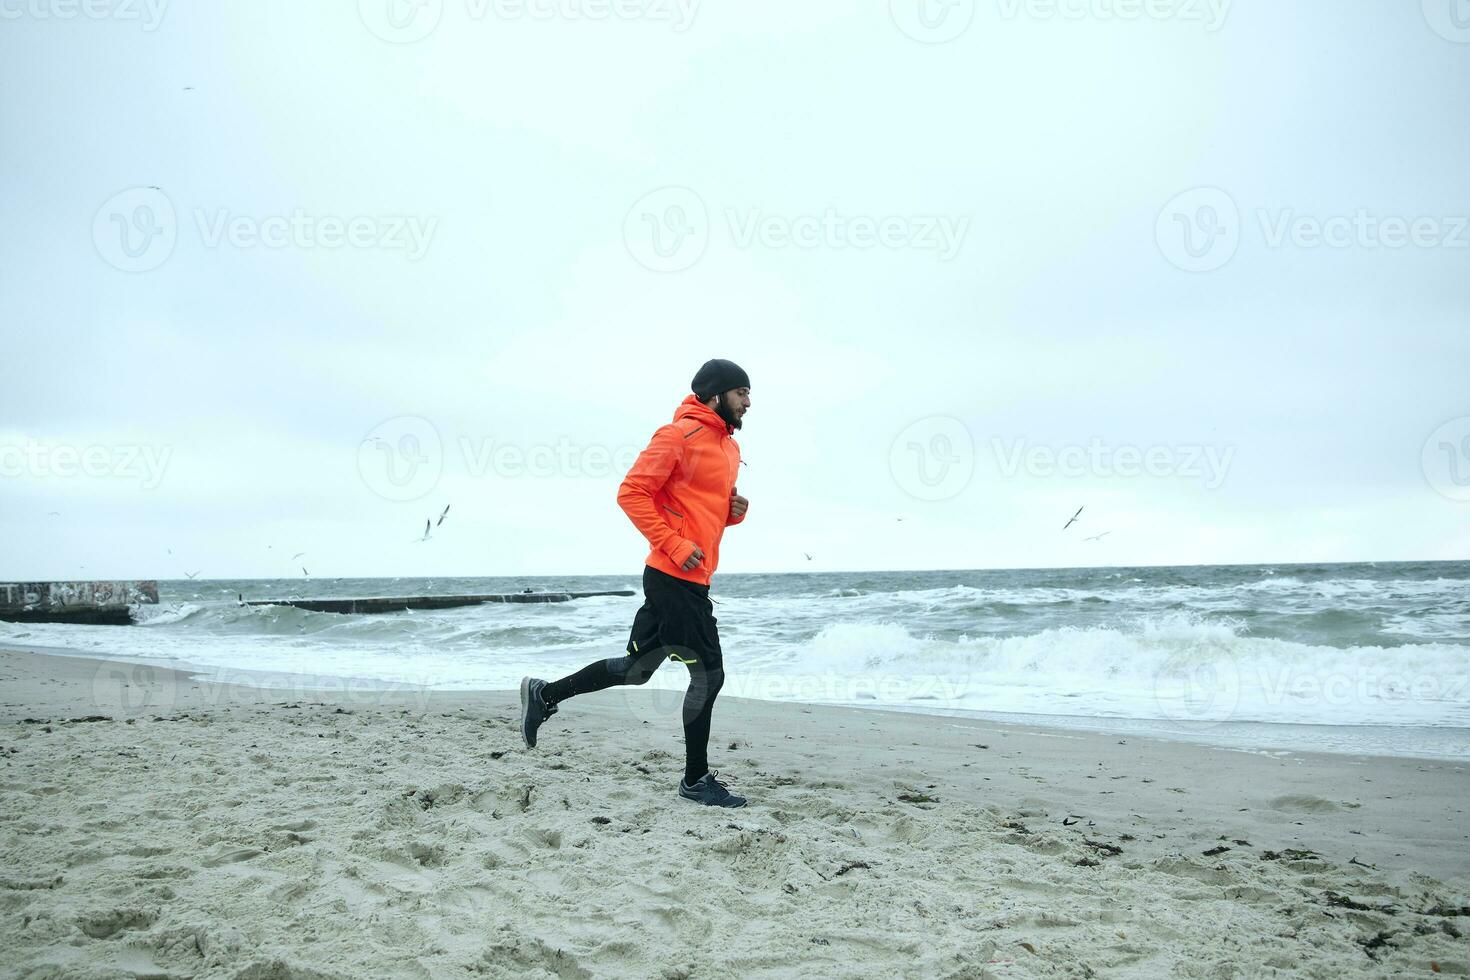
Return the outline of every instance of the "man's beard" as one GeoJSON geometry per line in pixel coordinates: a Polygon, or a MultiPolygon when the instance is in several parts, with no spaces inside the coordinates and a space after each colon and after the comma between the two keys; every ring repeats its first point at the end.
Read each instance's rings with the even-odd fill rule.
{"type": "Polygon", "coordinates": [[[722,394],[717,400],[716,412],[728,425],[737,430],[741,429],[742,425],[742,421],[730,405],[726,396],[722,394]]]}

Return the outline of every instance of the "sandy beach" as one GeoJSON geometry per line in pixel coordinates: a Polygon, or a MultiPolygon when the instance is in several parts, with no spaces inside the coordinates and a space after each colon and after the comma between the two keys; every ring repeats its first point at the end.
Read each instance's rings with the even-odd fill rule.
{"type": "Polygon", "coordinates": [[[0,975],[7,977],[604,977],[825,976],[984,977],[1312,977],[1469,975],[1470,772],[1459,762],[1340,755],[1272,754],[919,715],[722,699],[716,714],[711,760],[752,805],[738,811],[703,809],[674,796],[682,750],[674,700],[635,688],[579,698],[546,724],[537,751],[525,751],[515,730],[515,693],[285,692],[222,684],[166,669],[24,652],[0,653],[0,975]]]}

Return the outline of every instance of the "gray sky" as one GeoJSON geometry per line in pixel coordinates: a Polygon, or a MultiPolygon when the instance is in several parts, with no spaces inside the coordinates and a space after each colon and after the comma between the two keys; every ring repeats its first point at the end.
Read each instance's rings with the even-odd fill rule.
{"type": "Polygon", "coordinates": [[[155,0],[0,0],[0,219],[0,500],[0,578],[173,577],[379,575],[637,573],[645,545],[613,501],[623,466],[671,414],[704,358],[732,357],[753,376],[740,488],[752,510],[723,545],[721,571],[1470,558],[1470,35],[1448,1],[1374,3],[1177,0],[875,0],[857,5],[671,0],[350,0],[213,5],[155,0]],[[454,508],[431,542],[409,543],[446,503],[454,508]]]}

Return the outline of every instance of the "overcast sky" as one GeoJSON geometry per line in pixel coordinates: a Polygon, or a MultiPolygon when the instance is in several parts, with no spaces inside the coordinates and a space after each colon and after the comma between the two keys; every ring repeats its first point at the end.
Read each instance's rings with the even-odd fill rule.
{"type": "Polygon", "coordinates": [[[727,356],[751,374],[753,407],[740,438],[750,518],[724,539],[721,572],[1470,558],[1470,25],[1444,2],[1149,0],[871,0],[859,4],[669,0],[384,0],[215,4],[151,0],[0,0],[0,351],[0,578],[289,576],[382,575],[637,573],[646,548],[613,499],[624,467],[680,402],[703,359],[727,356]],[[411,541],[446,504],[453,510],[429,543],[411,541]]]}

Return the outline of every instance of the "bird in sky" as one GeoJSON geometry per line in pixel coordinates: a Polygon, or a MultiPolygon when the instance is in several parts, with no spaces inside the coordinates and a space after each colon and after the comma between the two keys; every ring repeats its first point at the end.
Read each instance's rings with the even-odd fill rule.
{"type": "Polygon", "coordinates": [[[1085,538],[1084,540],[1090,542],[1095,541],[1099,541],[1104,537],[1111,533],[1111,531],[1106,531],[1099,534],[1085,538]]]}
{"type": "Polygon", "coordinates": [[[446,506],[440,515],[435,525],[436,526],[442,525],[442,524],[450,509],[451,504],[446,506]]]}
{"type": "Polygon", "coordinates": [[[292,560],[298,559],[306,554],[306,552],[300,552],[292,555],[292,560]]]}
{"type": "Polygon", "coordinates": [[[414,542],[422,542],[427,541],[430,539],[432,531],[432,519],[426,519],[424,531],[421,537],[414,539],[414,542]]]}
{"type": "Polygon", "coordinates": [[[191,580],[195,579],[201,570],[197,570],[191,573],[189,572],[185,572],[186,578],[191,580]]]}
{"type": "Polygon", "coordinates": [[[1071,524],[1076,522],[1085,505],[1083,507],[1079,507],[1077,511],[1065,525],[1063,529],[1065,530],[1071,526],[1071,524]]]}

